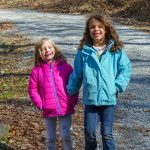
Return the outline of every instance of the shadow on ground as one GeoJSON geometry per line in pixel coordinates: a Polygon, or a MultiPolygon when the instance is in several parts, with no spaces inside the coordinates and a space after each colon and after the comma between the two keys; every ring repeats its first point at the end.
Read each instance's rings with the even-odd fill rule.
{"type": "Polygon", "coordinates": [[[3,143],[0,142],[0,150],[16,150],[12,148],[3,143]]]}

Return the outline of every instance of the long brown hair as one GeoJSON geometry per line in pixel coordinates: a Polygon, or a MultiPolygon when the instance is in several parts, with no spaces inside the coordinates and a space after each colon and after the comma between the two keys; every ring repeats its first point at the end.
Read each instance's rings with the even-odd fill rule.
{"type": "Polygon", "coordinates": [[[44,63],[44,59],[43,61],[41,50],[42,52],[42,46],[44,42],[48,41],[53,45],[55,49],[55,53],[54,60],[58,60],[59,59],[63,61],[66,61],[66,58],[62,53],[58,47],[57,45],[56,47],[56,45],[51,39],[47,38],[44,38],[40,39],[40,40],[36,42],[35,47],[35,66],[40,63],[44,63]]]}
{"type": "Polygon", "coordinates": [[[98,20],[99,21],[104,25],[106,34],[105,35],[105,42],[108,43],[110,39],[114,40],[114,45],[111,49],[112,52],[116,51],[117,49],[121,49],[123,46],[123,44],[121,40],[120,40],[118,35],[115,29],[110,21],[108,21],[105,17],[101,15],[96,13],[97,14],[93,14],[87,19],[86,24],[85,30],[83,34],[83,38],[80,41],[79,49],[80,47],[81,49],[86,42],[93,44],[93,41],[90,35],[89,25],[91,20],[94,19],[98,20]]]}

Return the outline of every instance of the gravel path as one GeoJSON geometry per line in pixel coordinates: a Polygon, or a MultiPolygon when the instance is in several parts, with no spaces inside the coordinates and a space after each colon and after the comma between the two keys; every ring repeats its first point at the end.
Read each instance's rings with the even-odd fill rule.
{"type": "MultiPolygon", "coordinates": [[[[116,23],[116,27],[121,39],[122,39],[125,44],[125,49],[129,56],[132,62],[132,74],[131,81],[125,93],[119,95],[116,117],[115,128],[115,139],[117,143],[117,150],[149,150],[150,140],[150,77],[150,34],[135,30],[123,25],[116,23]]],[[[0,33],[1,36],[5,36],[6,33],[13,34],[19,34],[27,36],[33,42],[42,37],[50,37],[58,44],[69,59],[72,64],[75,55],[77,46],[82,36],[85,20],[85,16],[78,15],[58,14],[43,13],[34,11],[12,10],[8,10],[0,9],[0,22],[7,21],[11,21],[15,23],[16,27],[15,29],[5,32],[0,33]]],[[[27,57],[28,58],[32,57],[32,53],[30,53],[24,57],[24,61],[28,61],[27,57]]],[[[33,51],[32,49],[28,51],[33,51]]]]}

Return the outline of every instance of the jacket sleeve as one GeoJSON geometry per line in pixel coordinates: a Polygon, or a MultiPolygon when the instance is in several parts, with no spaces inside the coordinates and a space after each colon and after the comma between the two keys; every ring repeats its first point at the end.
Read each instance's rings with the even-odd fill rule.
{"type": "MultiPolygon", "coordinates": [[[[75,95],[71,96],[72,105],[73,107],[77,104],[78,100],[79,93],[78,91],[75,95]]],[[[68,68],[66,72],[67,72],[67,84],[69,80],[69,77],[73,71],[73,70],[72,66],[68,64],[68,68]]]]}
{"type": "Polygon", "coordinates": [[[29,82],[28,90],[29,94],[30,97],[32,101],[36,106],[39,110],[42,110],[42,101],[41,97],[39,93],[39,84],[38,79],[37,70],[33,69],[30,75],[29,82]]]}
{"type": "Polygon", "coordinates": [[[117,64],[117,75],[115,80],[115,84],[117,89],[117,92],[123,92],[125,90],[129,83],[131,74],[131,63],[126,53],[122,50],[121,50],[119,58],[117,64]]]}
{"type": "Polygon", "coordinates": [[[71,95],[77,94],[78,93],[80,88],[82,84],[83,76],[82,69],[83,65],[82,60],[81,51],[78,51],[78,52],[75,58],[74,63],[74,69],[72,73],[69,78],[69,80],[67,86],[67,92],[71,95]]]}

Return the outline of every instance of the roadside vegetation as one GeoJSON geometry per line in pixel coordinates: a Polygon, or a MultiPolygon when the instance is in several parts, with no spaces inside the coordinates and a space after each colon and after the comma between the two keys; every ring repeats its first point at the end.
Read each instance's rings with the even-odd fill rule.
{"type": "MultiPolygon", "coordinates": [[[[28,75],[30,71],[30,66],[34,64],[32,62],[33,60],[26,62],[23,61],[23,58],[27,50],[29,50],[31,47],[33,45],[28,42],[30,41],[20,35],[16,36],[11,36],[7,35],[5,36],[1,36],[0,39],[0,80],[0,100],[20,99],[22,97],[26,97],[27,95],[27,85],[28,75]]],[[[14,25],[10,23],[5,23],[2,25],[0,25],[0,29],[3,31],[14,27],[14,25]]]]}

